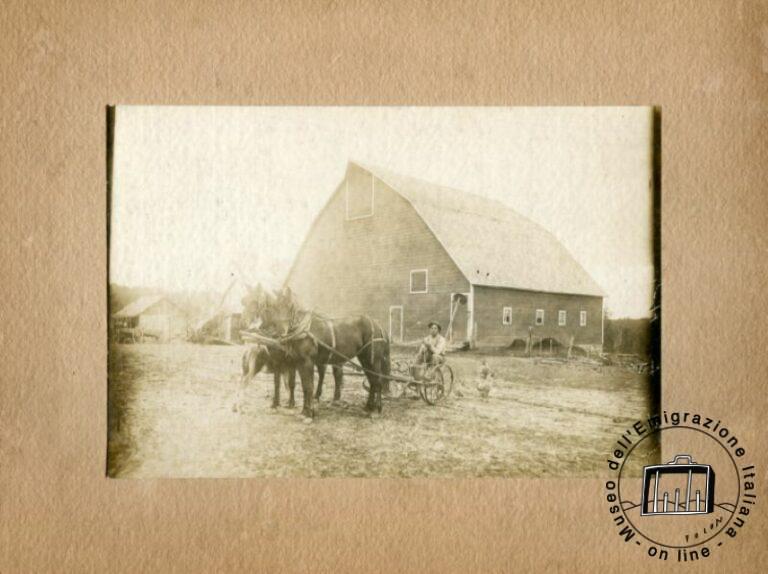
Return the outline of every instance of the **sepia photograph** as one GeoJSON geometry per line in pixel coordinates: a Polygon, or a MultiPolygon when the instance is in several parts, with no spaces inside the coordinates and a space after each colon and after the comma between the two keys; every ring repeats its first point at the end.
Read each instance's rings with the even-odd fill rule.
{"type": "MultiPolygon", "coordinates": [[[[234,477],[593,477],[605,474],[605,452],[633,421],[646,419],[660,409],[659,144],[659,117],[652,107],[309,107],[119,106],[108,108],[107,160],[109,220],[108,476],[113,478],[234,477]]],[[[640,477],[644,466],[660,463],[659,444],[649,439],[635,453],[627,473],[640,477]]]]}

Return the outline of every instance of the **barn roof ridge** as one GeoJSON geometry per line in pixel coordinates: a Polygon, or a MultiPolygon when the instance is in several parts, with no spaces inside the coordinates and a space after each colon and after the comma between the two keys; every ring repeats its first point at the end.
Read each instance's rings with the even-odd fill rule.
{"type": "Polygon", "coordinates": [[[502,287],[555,293],[604,296],[603,290],[552,232],[497,200],[410,176],[398,174],[387,169],[350,159],[350,164],[355,165],[381,180],[409,202],[470,283],[477,286],[502,287]],[[527,243],[526,249],[514,249],[522,240],[527,243]]]}
{"type": "MultiPolygon", "coordinates": [[[[383,167],[353,160],[350,160],[351,163],[368,171],[380,179],[386,182],[387,177],[407,179],[440,191],[456,194],[465,198],[479,200],[480,203],[493,204],[504,209],[511,209],[503,203],[499,201],[479,194],[474,192],[462,190],[452,186],[443,184],[435,183],[419,177],[407,174],[398,173],[383,167]]],[[[452,207],[447,205],[446,210],[452,207]]],[[[520,217],[526,217],[521,214],[520,217]]]]}

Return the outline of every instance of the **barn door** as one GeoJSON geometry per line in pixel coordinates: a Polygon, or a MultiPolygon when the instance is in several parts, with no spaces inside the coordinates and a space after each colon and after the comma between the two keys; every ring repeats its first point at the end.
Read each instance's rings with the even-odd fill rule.
{"type": "Polygon", "coordinates": [[[468,315],[467,308],[468,294],[462,293],[451,293],[450,308],[449,325],[446,331],[446,335],[449,341],[453,343],[460,343],[467,340],[467,331],[468,315]]]}
{"type": "Polygon", "coordinates": [[[390,341],[395,342],[403,342],[403,306],[390,306],[389,311],[389,333],[390,341]]]}

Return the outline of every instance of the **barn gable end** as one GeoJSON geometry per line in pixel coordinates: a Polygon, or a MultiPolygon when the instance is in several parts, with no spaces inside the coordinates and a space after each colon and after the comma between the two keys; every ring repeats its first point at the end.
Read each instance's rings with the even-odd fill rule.
{"type": "Polygon", "coordinates": [[[304,306],[334,316],[364,313],[371,315],[389,331],[390,313],[394,314],[395,339],[400,336],[398,307],[402,308],[402,334],[405,341],[422,336],[428,322],[436,319],[448,324],[451,293],[469,292],[469,283],[413,207],[389,186],[376,177],[362,178],[360,168],[351,163],[345,178],[315,221],[289,273],[286,283],[296,294],[304,306]],[[426,270],[426,292],[411,293],[412,271],[426,270]],[[373,204],[369,215],[361,216],[366,197],[373,196],[373,204]]]}

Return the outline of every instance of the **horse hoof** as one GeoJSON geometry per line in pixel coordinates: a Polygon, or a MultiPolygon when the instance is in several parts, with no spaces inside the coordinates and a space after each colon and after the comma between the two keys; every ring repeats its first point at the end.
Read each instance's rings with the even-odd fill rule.
{"type": "Polygon", "coordinates": [[[308,425],[313,423],[313,418],[304,416],[306,417],[303,417],[303,424],[308,425]]]}

